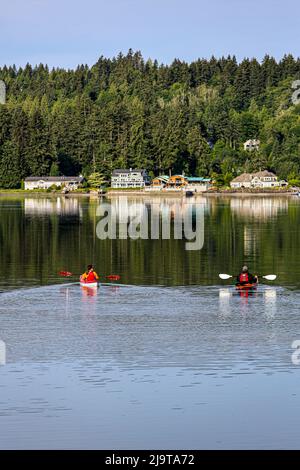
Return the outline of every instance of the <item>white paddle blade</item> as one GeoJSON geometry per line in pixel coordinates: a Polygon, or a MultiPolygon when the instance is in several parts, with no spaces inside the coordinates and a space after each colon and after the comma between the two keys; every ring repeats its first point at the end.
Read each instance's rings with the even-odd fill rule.
{"type": "Polygon", "coordinates": [[[277,277],[277,275],[272,274],[270,275],[262,276],[263,278],[268,280],[270,281],[274,281],[277,277]]]}
{"type": "Polygon", "coordinates": [[[231,275],[225,274],[219,274],[219,277],[224,280],[226,280],[232,277],[231,275]]]}

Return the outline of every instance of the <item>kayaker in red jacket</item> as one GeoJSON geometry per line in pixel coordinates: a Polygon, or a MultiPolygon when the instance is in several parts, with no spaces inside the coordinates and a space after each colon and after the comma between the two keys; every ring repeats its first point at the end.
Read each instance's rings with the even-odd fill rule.
{"type": "Polygon", "coordinates": [[[243,266],[241,273],[237,276],[236,283],[239,285],[251,284],[255,284],[259,281],[258,280],[257,276],[253,276],[249,271],[247,266],[243,266]]]}
{"type": "Polygon", "coordinates": [[[98,275],[94,269],[93,265],[88,265],[87,270],[86,272],[82,274],[81,278],[83,281],[90,282],[96,282],[99,278],[99,276],[98,275]]]}

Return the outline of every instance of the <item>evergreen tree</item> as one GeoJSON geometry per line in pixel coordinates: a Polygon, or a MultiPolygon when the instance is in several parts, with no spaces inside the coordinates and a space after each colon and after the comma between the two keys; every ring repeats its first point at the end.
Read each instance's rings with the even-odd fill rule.
{"type": "Polygon", "coordinates": [[[0,188],[11,189],[20,187],[20,165],[18,149],[17,145],[14,142],[8,141],[3,144],[0,155],[0,188]]]}
{"type": "Polygon", "coordinates": [[[283,178],[300,173],[300,105],[293,105],[291,84],[300,77],[300,60],[286,54],[279,62],[267,55],[261,63],[254,59],[245,59],[240,63],[232,56],[197,60],[189,64],[177,58],[168,66],[149,60],[145,62],[140,52],[129,50],[126,55],[120,54],[112,59],[101,58],[91,67],[80,65],[75,70],[51,69],[41,64],[35,67],[28,64],[23,68],[17,68],[13,65],[0,68],[0,78],[7,84],[7,104],[0,106],[0,145],[2,184],[17,186],[25,176],[68,175],[102,173],[107,181],[114,169],[120,167],[145,167],[155,175],[172,172],[201,175],[214,173],[219,175],[219,181],[227,182],[230,174],[261,168],[270,168],[283,178]],[[261,141],[260,152],[244,152],[243,142],[256,137],[261,141]]]}

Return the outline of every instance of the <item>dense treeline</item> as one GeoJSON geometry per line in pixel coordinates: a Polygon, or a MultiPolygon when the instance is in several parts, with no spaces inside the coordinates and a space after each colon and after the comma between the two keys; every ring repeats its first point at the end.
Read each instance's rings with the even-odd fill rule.
{"type": "Polygon", "coordinates": [[[25,68],[7,67],[0,68],[0,78],[7,84],[7,104],[0,106],[0,186],[8,188],[18,187],[23,178],[30,175],[72,175],[80,172],[86,175],[98,171],[109,177],[112,170],[118,167],[145,167],[153,174],[174,172],[198,175],[213,175],[224,184],[241,171],[252,171],[264,168],[275,171],[282,178],[296,179],[300,171],[300,106],[292,103],[292,82],[300,77],[300,60],[288,55],[278,62],[267,55],[262,62],[246,59],[240,63],[233,57],[195,61],[190,64],[176,59],[171,65],[160,65],[155,61],[144,61],[140,53],[131,51],[112,59],[101,57],[93,67],[80,66],[75,70],[51,69],[43,65],[33,68],[28,64],[25,68]],[[242,143],[251,138],[261,139],[260,151],[244,152],[242,143]]]}

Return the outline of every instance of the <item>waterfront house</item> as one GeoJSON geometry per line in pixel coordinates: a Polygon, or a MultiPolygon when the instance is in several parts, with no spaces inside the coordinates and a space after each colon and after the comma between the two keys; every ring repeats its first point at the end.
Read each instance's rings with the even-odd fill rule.
{"type": "Polygon", "coordinates": [[[212,183],[210,178],[196,177],[190,177],[182,175],[175,175],[170,177],[166,185],[165,189],[169,191],[176,190],[178,191],[181,190],[196,192],[201,192],[206,191],[210,188],[212,183]]]}
{"type": "Polygon", "coordinates": [[[265,188],[263,187],[269,188],[267,187],[285,186],[288,184],[287,182],[282,180],[278,182],[278,177],[273,173],[266,170],[258,172],[257,172],[253,175],[252,184],[255,187],[260,187],[265,188]]]}
{"type": "Polygon", "coordinates": [[[111,187],[116,189],[137,188],[143,188],[149,184],[149,178],[146,169],[135,169],[129,168],[131,169],[119,169],[113,170],[111,181],[111,187]]]}
{"type": "Polygon", "coordinates": [[[81,186],[84,180],[83,176],[54,176],[56,177],[48,176],[33,176],[25,179],[24,182],[24,189],[26,190],[41,189],[46,190],[53,186],[61,188],[63,187],[70,191],[77,189],[81,186]]]}
{"type": "Polygon", "coordinates": [[[212,187],[212,181],[210,178],[198,177],[186,177],[187,183],[186,189],[187,191],[200,192],[206,191],[212,187]]]}
{"type": "Polygon", "coordinates": [[[165,190],[180,190],[184,188],[187,184],[187,181],[184,175],[172,175],[168,180],[165,190]]]}
{"type": "Polygon", "coordinates": [[[283,180],[278,181],[278,177],[273,173],[266,170],[258,172],[252,174],[248,173],[244,173],[240,175],[231,181],[230,185],[232,189],[247,188],[260,188],[285,187],[288,183],[283,180]]]}
{"type": "Polygon", "coordinates": [[[259,150],[260,144],[260,140],[254,139],[250,139],[243,143],[244,147],[244,150],[248,151],[259,150]]]}
{"type": "Polygon", "coordinates": [[[163,189],[167,185],[169,178],[169,176],[165,175],[160,175],[162,176],[155,177],[152,181],[150,186],[146,188],[144,188],[148,191],[159,191],[163,189]]]}
{"type": "Polygon", "coordinates": [[[244,188],[251,188],[252,175],[248,173],[243,173],[232,180],[230,184],[231,188],[235,189],[244,188]]]}

